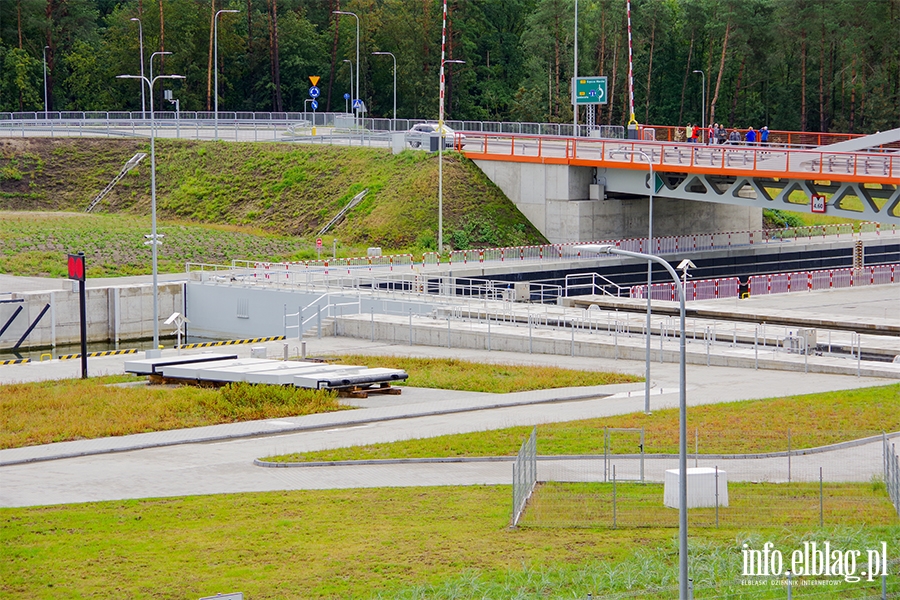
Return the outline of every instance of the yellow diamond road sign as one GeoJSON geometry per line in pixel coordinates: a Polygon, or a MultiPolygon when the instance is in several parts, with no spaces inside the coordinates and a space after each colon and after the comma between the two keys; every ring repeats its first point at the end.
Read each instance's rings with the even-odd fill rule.
{"type": "Polygon", "coordinates": [[[318,83],[320,79],[320,76],[309,76],[309,80],[311,81],[312,86],[317,86],[318,83]]]}

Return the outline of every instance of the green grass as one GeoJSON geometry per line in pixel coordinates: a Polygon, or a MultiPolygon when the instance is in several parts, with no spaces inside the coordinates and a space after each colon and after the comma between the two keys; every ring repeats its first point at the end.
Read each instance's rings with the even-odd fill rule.
{"type": "MultiPolygon", "coordinates": [[[[889,386],[691,407],[688,411],[689,452],[698,447],[700,453],[737,453],[787,451],[789,430],[793,449],[807,448],[900,430],[900,383],[889,386]],[[699,443],[695,443],[695,432],[699,432],[699,443]]],[[[531,427],[512,427],[504,429],[409,440],[385,444],[346,447],[314,452],[288,454],[265,459],[277,462],[300,462],[368,459],[514,455],[530,431],[531,427]]],[[[640,413],[562,423],[550,423],[538,426],[538,452],[543,455],[604,454],[605,427],[645,428],[645,452],[674,454],[678,452],[678,409],[657,410],[650,415],[640,413]]],[[[614,439],[611,453],[635,453],[638,442],[636,434],[619,434],[614,439]]]]}
{"type": "MultiPolygon", "coordinates": [[[[275,386],[232,385],[219,390],[189,386],[174,388],[160,386],[110,387],[110,383],[137,380],[127,376],[19,384],[0,386],[0,413],[3,417],[0,433],[0,449],[64,441],[202,426],[241,421],[303,415],[342,409],[334,395],[326,392],[275,386]]],[[[630,376],[598,372],[586,372],[547,367],[488,365],[456,360],[395,358],[350,355],[335,358],[348,364],[382,366],[404,369],[410,374],[409,385],[478,391],[507,391],[540,389],[564,386],[598,385],[637,380],[630,376]]]]}
{"type": "Polygon", "coordinates": [[[392,368],[405,370],[411,376],[404,384],[417,387],[495,393],[507,393],[532,390],[616,384],[642,381],[642,378],[624,374],[590,371],[581,371],[548,366],[485,364],[456,359],[358,355],[343,355],[334,359],[347,364],[392,368]]]}
{"type": "MultiPolygon", "coordinates": [[[[177,140],[157,140],[157,205],[162,221],[231,225],[314,241],[319,230],[357,193],[368,188],[367,197],[329,232],[343,245],[413,251],[434,250],[437,227],[438,156],[409,150],[395,156],[387,149],[355,148],[273,143],[224,143],[177,140]]],[[[26,211],[83,211],[94,195],[105,187],[134,152],[147,150],[144,142],[132,140],[13,138],[0,141],[0,171],[3,175],[0,209],[26,211]]],[[[546,240],[474,164],[453,152],[444,157],[444,216],[445,239],[460,248],[541,243],[546,240]]],[[[117,214],[146,215],[150,212],[150,168],[147,158],[117,184],[96,210],[117,214]]],[[[185,260],[213,263],[212,256],[185,260]]],[[[251,255],[240,258],[267,260],[264,256],[251,255]]]]}
{"type": "MultiPolygon", "coordinates": [[[[471,486],[467,487],[405,488],[282,492],[90,503],[68,506],[0,509],[0,596],[19,599],[104,597],[153,598],[193,598],[240,590],[249,598],[383,598],[434,599],[585,598],[588,592],[607,599],[612,593],[662,591],[639,597],[672,598],[678,572],[676,530],[669,528],[609,529],[605,523],[576,528],[523,527],[509,530],[510,486],[471,486]]],[[[849,487],[864,512],[859,519],[882,523],[868,527],[772,527],[763,520],[751,528],[692,528],[691,533],[691,573],[704,597],[724,598],[727,590],[740,590],[741,544],[747,542],[756,547],[769,540],[784,549],[796,548],[804,540],[827,540],[840,548],[876,548],[881,540],[890,542],[889,557],[895,558],[899,529],[885,494],[861,484],[849,487]]],[[[858,597],[863,584],[845,585],[849,597],[858,597]]],[[[891,591],[898,588],[897,578],[890,579],[891,591]]],[[[761,485],[760,495],[772,486],[761,485]]]]}
{"type": "Polygon", "coordinates": [[[261,419],[329,412],[343,409],[332,392],[277,386],[254,386],[247,384],[233,384],[217,389],[188,386],[173,388],[161,386],[120,387],[109,384],[136,379],[127,375],[100,378],[6,385],[0,386],[0,412],[2,419],[0,430],[0,448],[11,448],[65,441],[124,435],[261,419]]]}

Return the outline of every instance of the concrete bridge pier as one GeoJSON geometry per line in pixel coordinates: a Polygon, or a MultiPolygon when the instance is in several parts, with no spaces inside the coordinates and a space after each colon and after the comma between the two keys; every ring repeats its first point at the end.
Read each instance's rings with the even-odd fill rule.
{"type": "MultiPolygon", "coordinates": [[[[636,237],[646,237],[648,229],[648,213],[647,172],[619,170],[609,174],[606,168],[560,164],[474,160],[479,167],[541,232],[552,243],[636,237]]],[[[753,207],[669,198],[656,195],[654,199],[654,237],[729,231],[755,230],[762,228],[762,210],[753,207]]]]}

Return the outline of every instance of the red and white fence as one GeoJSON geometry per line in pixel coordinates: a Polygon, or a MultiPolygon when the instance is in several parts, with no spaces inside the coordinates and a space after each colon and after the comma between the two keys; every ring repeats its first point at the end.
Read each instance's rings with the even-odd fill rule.
{"type": "MultiPolygon", "coordinates": [[[[854,287],[900,283],[900,264],[884,264],[855,269],[850,268],[796,272],[754,276],[749,277],[748,288],[750,296],[830,289],[842,289],[854,287]]],[[[687,282],[685,292],[686,301],[726,298],[737,298],[740,294],[740,282],[738,278],[726,278],[692,281],[687,282]]],[[[678,301],[677,286],[672,282],[651,285],[651,299],[678,301]]],[[[637,285],[630,289],[630,298],[646,298],[646,285],[637,285]]]]}

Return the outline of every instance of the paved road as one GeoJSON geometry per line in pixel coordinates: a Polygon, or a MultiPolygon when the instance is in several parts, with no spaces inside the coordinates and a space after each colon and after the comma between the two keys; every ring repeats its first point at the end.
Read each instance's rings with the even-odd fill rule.
{"type": "MultiPolygon", "coordinates": [[[[135,498],[256,491],[386,486],[489,484],[510,482],[509,463],[469,463],[297,468],[265,468],[253,465],[254,459],[270,455],[505,427],[571,420],[633,412],[643,409],[643,384],[587,390],[578,389],[502,396],[413,389],[407,390],[399,397],[374,399],[360,403],[361,409],[330,415],[271,420],[236,426],[252,432],[263,428],[271,433],[263,437],[233,437],[242,433],[228,425],[192,430],[109,439],[99,443],[112,445],[99,454],[0,467],[0,506],[24,506],[135,498]],[[149,437],[172,438],[174,444],[131,451],[149,437]],[[191,439],[215,439],[218,432],[220,440],[185,444],[191,439]],[[116,446],[126,451],[107,453],[116,446]]],[[[814,375],[691,365],[687,377],[689,406],[736,400],[861,387],[893,382],[889,380],[832,375],[814,375]]],[[[644,362],[505,353],[466,350],[465,359],[495,363],[542,364],[643,373],[644,362]]],[[[336,353],[393,354],[416,356],[461,356],[458,350],[377,343],[343,337],[309,341],[310,354],[336,353]]],[[[678,405],[678,365],[666,364],[654,366],[653,410],[678,405]]],[[[829,465],[851,460],[865,481],[883,467],[875,445],[830,458],[829,465]]],[[[32,450],[0,450],[0,462],[20,460],[25,452],[44,453],[44,459],[88,450],[98,442],[87,441],[43,446],[32,450]]],[[[70,369],[64,361],[0,368],[0,382],[46,377],[54,369],[70,369]]],[[[94,370],[110,372],[121,369],[123,356],[93,360],[94,370]]],[[[747,479],[779,479],[774,467],[762,465],[758,472],[746,472],[747,479]]],[[[248,353],[250,348],[238,347],[241,353],[248,353]]],[[[272,343],[273,354],[281,346],[272,343]]]]}

